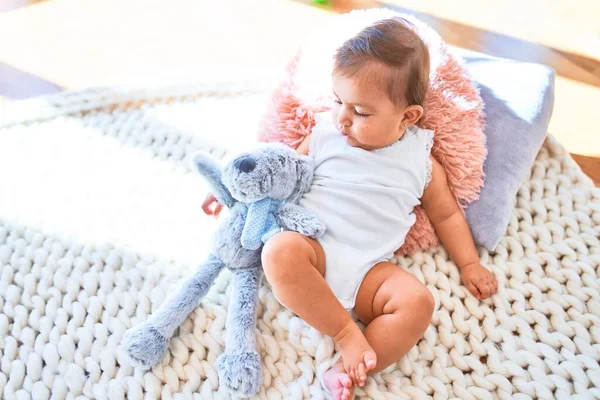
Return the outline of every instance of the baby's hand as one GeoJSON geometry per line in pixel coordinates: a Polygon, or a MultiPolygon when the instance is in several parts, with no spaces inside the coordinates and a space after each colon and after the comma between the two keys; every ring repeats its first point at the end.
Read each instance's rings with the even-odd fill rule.
{"type": "Polygon", "coordinates": [[[213,193],[209,193],[204,201],[202,205],[202,209],[206,215],[212,215],[217,219],[223,207],[214,195],[213,193]]]}
{"type": "Polygon", "coordinates": [[[478,263],[475,263],[464,266],[460,269],[461,280],[471,293],[479,300],[484,299],[494,294],[498,291],[498,281],[494,274],[478,263]]]}

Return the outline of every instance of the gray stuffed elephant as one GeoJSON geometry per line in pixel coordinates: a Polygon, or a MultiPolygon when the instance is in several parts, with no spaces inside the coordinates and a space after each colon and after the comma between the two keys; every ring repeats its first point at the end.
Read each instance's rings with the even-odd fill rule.
{"type": "Polygon", "coordinates": [[[168,343],[174,332],[200,303],[223,268],[228,267],[234,273],[232,296],[228,311],[226,342],[226,349],[217,361],[220,382],[236,395],[251,396],[257,393],[262,382],[261,365],[255,334],[258,292],[262,279],[261,252],[263,244],[274,234],[283,230],[293,230],[314,238],[321,236],[326,228],[315,215],[297,204],[302,194],[309,190],[313,177],[312,166],[306,157],[281,144],[268,144],[255,151],[238,156],[222,169],[218,163],[207,154],[199,153],[193,157],[194,167],[210,184],[216,198],[230,210],[228,218],[224,220],[216,232],[211,252],[207,259],[147,321],[131,329],[126,333],[123,347],[132,364],[144,369],[149,369],[163,359],[168,347],[168,343]]]}

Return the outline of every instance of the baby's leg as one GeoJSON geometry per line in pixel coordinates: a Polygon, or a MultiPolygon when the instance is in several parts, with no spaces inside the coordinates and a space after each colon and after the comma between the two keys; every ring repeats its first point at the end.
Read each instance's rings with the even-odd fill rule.
{"type": "Polygon", "coordinates": [[[295,232],[282,232],[272,237],[263,248],[262,258],[265,275],[278,299],[301,318],[322,333],[332,337],[340,349],[344,365],[352,380],[356,383],[355,377],[358,373],[359,364],[366,378],[366,371],[375,367],[376,361],[375,354],[359,328],[337,299],[324,279],[325,267],[325,256],[322,248],[318,242],[295,232]]]}
{"type": "Polygon", "coordinates": [[[379,372],[397,361],[409,351],[420,339],[429,325],[434,310],[435,304],[433,297],[427,288],[419,280],[403,269],[389,262],[382,262],[373,267],[363,281],[359,290],[354,311],[357,317],[367,325],[365,336],[377,355],[377,365],[373,370],[369,371],[369,375],[379,372]]]}

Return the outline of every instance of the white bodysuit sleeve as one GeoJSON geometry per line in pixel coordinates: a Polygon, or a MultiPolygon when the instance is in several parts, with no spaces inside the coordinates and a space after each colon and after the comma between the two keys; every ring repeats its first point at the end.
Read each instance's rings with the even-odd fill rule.
{"type": "Polygon", "coordinates": [[[430,130],[426,130],[422,129],[419,133],[423,137],[424,145],[425,168],[424,171],[424,182],[423,191],[427,187],[431,180],[432,174],[432,161],[430,157],[433,145],[434,131],[430,130]]]}

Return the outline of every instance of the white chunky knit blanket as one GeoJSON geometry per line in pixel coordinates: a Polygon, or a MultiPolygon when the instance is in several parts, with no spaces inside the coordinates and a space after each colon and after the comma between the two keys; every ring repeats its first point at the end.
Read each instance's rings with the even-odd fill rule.
{"type": "MultiPolygon", "coordinates": [[[[185,162],[190,153],[202,147],[227,157],[226,148],[249,145],[267,97],[256,85],[194,85],[143,90],[124,87],[71,92],[2,105],[0,113],[0,399],[230,399],[219,383],[214,362],[223,349],[230,274],[223,274],[207,297],[177,333],[163,362],[148,372],[132,369],[118,351],[125,330],[146,319],[185,274],[204,256],[215,221],[201,214],[200,205],[207,189],[185,162]]],[[[495,252],[481,251],[482,260],[499,278],[500,292],[480,304],[460,285],[458,271],[441,248],[398,261],[399,268],[405,268],[427,284],[436,299],[437,311],[423,339],[398,363],[372,378],[358,396],[371,399],[448,398],[467,399],[583,399],[600,398],[600,193],[553,138],[548,138],[517,198],[507,234],[495,252]]],[[[260,291],[258,335],[262,356],[264,384],[257,399],[324,399],[318,380],[334,351],[331,340],[319,334],[277,303],[267,286],[260,291]]]]}

